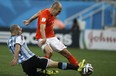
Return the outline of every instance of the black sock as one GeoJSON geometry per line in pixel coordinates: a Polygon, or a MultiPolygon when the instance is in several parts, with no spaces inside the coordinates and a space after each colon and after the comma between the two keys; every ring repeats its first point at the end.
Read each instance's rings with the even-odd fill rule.
{"type": "Polygon", "coordinates": [[[64,70],[77,70],[78,68],[79,67],[68,63],[60,62],[58,64],[58,68],[64,70]]]}

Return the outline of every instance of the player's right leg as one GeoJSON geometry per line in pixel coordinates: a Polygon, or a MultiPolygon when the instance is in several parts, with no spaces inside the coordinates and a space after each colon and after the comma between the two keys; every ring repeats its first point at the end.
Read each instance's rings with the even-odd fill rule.
{"type": "MultiPolygon", "coordinates": [[[[51,47],[50,46],[48,41],[46,41],[46,43],[41,46],[39,46],[39,44],[40,44],[42,39],[39,39],[38,41],[38,46],[41,47],[43,52],[44,52],[45,56],[43,57],[48,58],[50,59],[52,55],[53,51],[51,47]]],[[[55,70],[50,70],[42,69],[41,71],[46,74],[57,74],[59,72],[55,70]]]]}
{"type": "Polygon", "coordinates": [[[43,57],[48,58],[50,59],[52,55],[53,51],[51,47],[47,44],[44,48],[44,50],[43,50],[45,54],[45,56],[43,57]]]}
{"type": "Polygon", "coordinates": [[[42,39],[39,39],[38,42],[38,46],[41,47],[41,48],[45,55],[45,56],[43,57],[48,58],[50,59],[52,55],[53,50],[52,49],[46,39],[45,45],[44,43],[42,46],[40,46],[42,39]]]}

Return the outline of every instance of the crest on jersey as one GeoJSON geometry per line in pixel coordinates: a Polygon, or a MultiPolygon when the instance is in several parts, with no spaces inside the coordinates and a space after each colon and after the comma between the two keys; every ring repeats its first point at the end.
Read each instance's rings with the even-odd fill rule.
{"type": "Polygon", "coordinates": [[[46,20],[46,18],[42,18],[42,22],[45,22],[46,20]]]}

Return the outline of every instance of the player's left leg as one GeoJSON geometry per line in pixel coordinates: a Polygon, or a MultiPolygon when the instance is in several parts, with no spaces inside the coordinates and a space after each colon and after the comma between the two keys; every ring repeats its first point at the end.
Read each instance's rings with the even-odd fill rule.
{"type": "Polygon", "coordinates": [[[63,50],[59,52],[60,54],[67,58],[70,63],[76,66],[78,66],[78,62],[76,58],[65,48],[63,50]]]}
{"type": "Polygon", "coordinates": [[[38,60],[39,63],[38,63],[38,67],[40,67],[41,69],[43,68],[44,70],[45,68],[58,68],[63,70],[75,70],[75,71],[78,71],[80,74],[83,70],[82,70],[84,67],[83,67],[85,65],[85,60],[83,60],[79,65],[80,65],[80,66],[75,66],[76,65],[70,64],[65,62],[57,62],[57,61],[54,61],[50,59],[45,59],[45,58],[43,58],[38,60]],[[79,69],[81,69],[80,72],[79,69]],[[80,67],[80,66],[82,66],[80,67]]]}
{"type": "Polygon", "coordinates": [[[51,60],[48,60],[48,66],[46,67],[51,68],[58,68],[64,70],[76,70],[77,71],[79,67],[80,66],[75,66],[75,65],[64,62],[59,62],[51,60]]]}
{"type": "Polygon", "coordinates": [[[67,50],[65,45],[59,40],[55,37],[51,38],[48,39],[48,40],[50,44],[50,45],[54,51],[58,52],[65,57],[66,57],[71,64],[78,66],[78,62],[74,56],[67,50]]]}
{"type": "Polygon", "coordinates": [[[83,72],[84,67],[85,63],[85,59],[83,60],[79,63],[79,66],[75,66],[75,65],[64,62],[58,62],[50,60],[49,59],[48,66],[46,67],[51,68],[58,68],[64,70],[74,70],[78,71],[81,75],[82,76],[87,76],[82,74],[83,72]]]}

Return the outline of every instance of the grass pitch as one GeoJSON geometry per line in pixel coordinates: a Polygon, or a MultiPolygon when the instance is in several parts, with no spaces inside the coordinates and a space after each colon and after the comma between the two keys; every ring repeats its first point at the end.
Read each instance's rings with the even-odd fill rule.
{"type": "MultiPolygon", "coordinates": [[[[94,71],[92,75],[90,76],[115,76],[116,74],[116,51],[110,51],[98,50],[100,51],[94,50],[82,50],[75,48],[68,48],[68,49],[78,60],[79,61],[83,60],[81,59],[86,59],[87,62],[92,64],[94,69],[94,71]]],[[[22,70],[21,65],[19,65],[12,67],[10,66],[10,62],[12,59],[12,55],[9,50],[8,51],[7,45],[1,45],[0,43],[0,76],[26,76],[24,72],[22,70]]],[[[69,70],[67,71],[61,70],[54,68],[53,69],[55,70],[59,70],[59,74],[53,75],[50,76],[80,76],[78,72],[69,70]]],[[[39,47],[35,46],[29,46],[29,47],[35,54],[40,56],[44,56],[44,55],[39,47]]],[[[53,60],[62,61],[68,62],[66,58],[65,58],[59,54],[55,52],[54,53],[52,57],[53,60]]]]}

